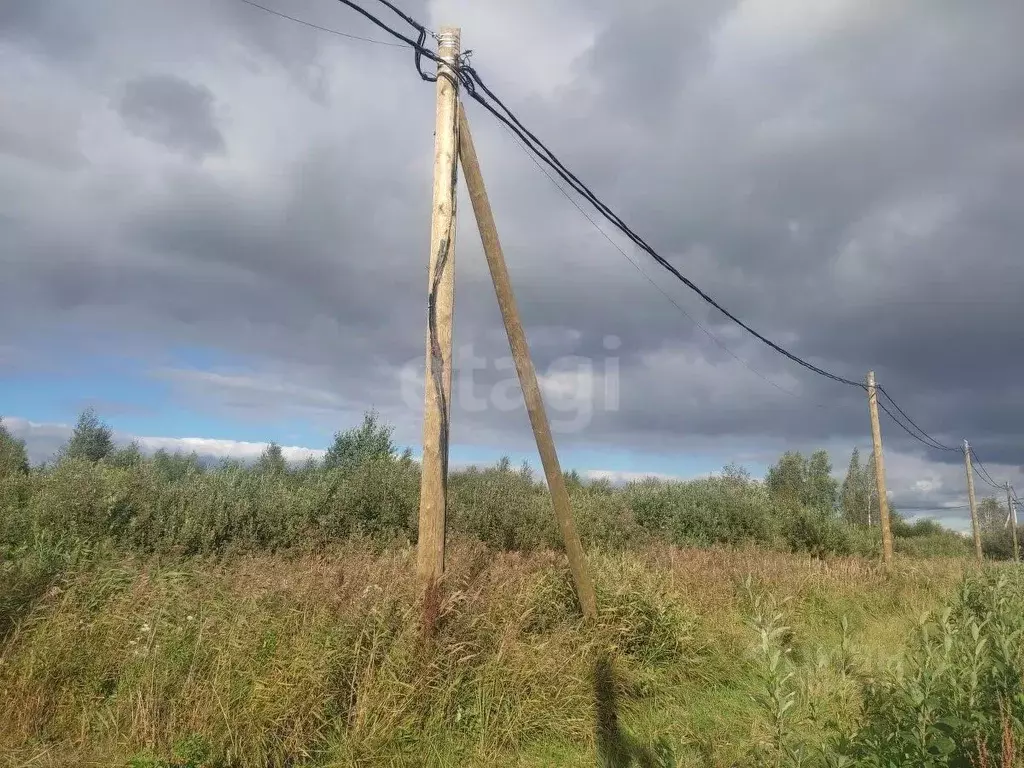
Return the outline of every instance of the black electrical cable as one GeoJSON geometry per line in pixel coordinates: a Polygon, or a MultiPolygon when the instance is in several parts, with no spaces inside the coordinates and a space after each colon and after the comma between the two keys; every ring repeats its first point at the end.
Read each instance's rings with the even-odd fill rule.
{"type": "Polygon", "coordinates": [[[1004,490],[1003,486],[997,484],[992,482],[986,478],[975,468],[974,470],[977,477],[990,487],[996,490],[1004,490]]]}
{"type": "MultiPolygon", "coordinates": [[[[424,47],[423,42],[419,42],[402,34],[359,5],[349,0],[337,0],[366,18],[381,29],[414,49],[417,54],[425,56],[435,61],[441,61],[435,53],[424,47]]],[[[426,28],[410,18],[402,15],[418,33],[427,33],[426,28]]]]}
{"type": "Polygon", "coordinates": [[[974,460],[972,464],[976,474],[989,485],[994,488],[1001,490],[1005,490],[1004,486],[999,484],[993,479],[985,466],[978,456],[973,447],[970,450],[974,460]]]}
{"type": "Polygon", "coordinates": [[[990,481],[995,482],[982,461],[981,460],[973,446],[969,448],[974,460],[973,465],[981,471],[990,481]]]}
{"type": "MultiPolygon", "coordinates": [[[[516,134],[534,154],[549,166],[626,236],[680,281],[728,318],[769,347],[806,369],[837,382],[863,389],[865,384],[832,373],[796,355],[765,336],[743,321],[685,276],[631,228],[585,184],[562,163],[554,153],[535,135],[522,122],[487,85],[476,70],[464,62],[455,65],[457,78],[466,86],[466,92],[516,134]],[[481,89],[487,98],[480,94],[481,89]]],[[[417,68],[421,77],[428,80],[434,79],[419,66],[419,57],[424,56],[436,62],[442,61],[438,55],[424,47],[425,27],[399,11],[387,0],[377,0],[397,13],[419,33],[419,39],[415,41],[397,31],[351,0],[337,0],[359,13],[385,31],[413,48],[417,57],[417,68]]]]}
{"type": "Polygon", "coordinates": [[[879,408],[884,412],[905,432],[910,436],[927,447],[933,448],[938,447],[927,441],[918,435],[899,418],[881,401],[876,401],[879,408]]]}
{"type": "Polygon", "coordinates": [[[388,0],[377,0],[380,2],[409,24],[419,31],[426,29],[410,16],[405,13],[388,0]]]}
{"type": "Polygon", "coordinates": [[[238,0],[241,2],[253,7],[264,11],[268,13],[313,29],[350,39],[374,44],[392,47],[406,47],[404,43],[384,41],[374,39],[360,36],[321,26],[289,15],[250,0],[238,0]]]}
{"type": "Polygon", "coordinates": [[[611,223],[660,265],[709,304],[760,341],[792,361],[811,371],[834,381],[858,388],[865,389],[865,384],[832,373],[794,354],[757,331],[726,308],[683,274],[633,230],[582,182],[564,166],[558,158],[533,134],[518,119],[494,94],[471,67],[461,67],[472,79],[503,110],[503,114],[479,94],[475,88],[467,89],[472,97],[514,132],[541,160],[554,169],[557,174],[590,203],[611,223]]]}
{"type": "MultiPolygon", "coordinates": [[[[797,364],[828,379],[857,388],[866,389],[866,384],[837,375],[800,357],[774,342],[741,320],[673,266],[628,225],[563,163],[538,137],[529,130],[515,114],[486,84],[478,72],[463,59],[453,66],[425,47],[424,43],[428,29],[387,0],[378,0],[416,30],[419,35],[416,40],[402,34],[351,0],[338,0],[414,50],[416,67],[421,79],[435,81],[437,76],[423,71],[421,63],[422,57],[451,66],[455,75],[472,99],[478,102],[510,130],[538,158],[547,165],[575,191],[592,205],[625,236],[702,299],[767,346],[797,364]]],[[[938,441],[918,426],[882,387],[877,387],[883,395],[906,420],[906,425],[882,403],[878,404],[908,435],[929,448],[947,451],[957,450],[938,441]]]]}
{"type": "Polygon", "coordinates": [[[923,437],[918,440],[938,450],[951,451],[957,451],[961,449],[947,446],[932,437],[915,423],[887,392],[882,386],[876,386],[876,390],[882,394],[889,402],[904,418],[910,426],[914,429],[923,437]]]}
{"type": "MultiPolygon", "coordinates": [[[[606,240],[628,261],[641,276],[657,290],[693,324],[720,348],[755,375],[776,389],[795,398],[804,397],[799,393],[791,390],[776,382],[755,368],[735,352],[689,312],[673,297],[642,269],[639,263],[630,256],[558,182],[528,149],[519,141],[517,136],[506,125],[506,130],[511,134],[516,144],[547,179],[606,240]]],[[[814,402],[814,406],[820,408],[830,407],[826,404],[814,402]]]]}

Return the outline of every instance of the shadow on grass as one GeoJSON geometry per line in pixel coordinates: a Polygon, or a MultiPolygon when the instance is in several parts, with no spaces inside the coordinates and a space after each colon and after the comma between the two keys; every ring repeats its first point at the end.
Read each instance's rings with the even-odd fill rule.
{"type": "Polygon", "coordinates": [[[618,697],[616,688],[613,658],[602,653],[596,661],[593,675],[596,721],[596,741],[600,768],[669,768],[676,764],[668,744],[660,743],[653,749],[640,743],[621,727],[618,715],[618,697]]]}

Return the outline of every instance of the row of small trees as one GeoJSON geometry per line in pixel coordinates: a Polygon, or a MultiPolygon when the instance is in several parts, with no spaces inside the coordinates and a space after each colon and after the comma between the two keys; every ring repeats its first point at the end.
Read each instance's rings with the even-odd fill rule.
{"type": "MultiPolygon", "coordinates": [[[[123,447],[116,446],[111,427],[101,420],[91,406],[81,413],[69,439],[57,452],[52,463],[68,460],[81,460],[93,463],[103,461],[113,467],[130,467],[144,461],[144,454],[138,442],[134,441],[123,447]]],[[[393,427],[382,423],[377,413],[372,411],[366,414],[361,425],[335,434],[333,441],[319,465],[327,469],[349,469],[373,457],[388,457],[396,454],[397,448],[393,440],[393,427]]],[[[28,472],[30,467],[25,443],[11,434],[0,417],[0,476],[28,472]]],[[[202,468],[201,458],[196,454],[172,453],[161,449],[155,452],[153,459],[171,475],[180,476],[189,470],[202,468]]],[[[253,466],[258,472],[275,474],[287,472],[291,468],[279,444],[271,441],[253,466]]],[[[401,458],[411,460],[411,451],[406,448],[401,458]]]]}
{"type": "Polygon", "coordinates": [[[832,474],[832,464],[827,452],[823,450],[816,451],[807,457],[798,452],[792,451],[785,453],[776,464],[769,469],[766,479],[767,488],[777,498],[839,515],[848,523],[855,526],[868,527],[878,524],[877,496],[874,492],[875,483],[873,455],[862,467],[859,450],[854,447],[845,479],[840,484],[832,474]]]}
{"type": "MultiPolygon", "coordinates": [[[[399,453],[390,427],[371,411],[358,426],[337,433],[324,458],[296,465],[287,461],[280,446],[272,442],[255,462],[223,460],[212,465],[194,454],[159,451],[148,457],[136,443],[118,448],[110,428],[90,409],[81,414],[68,441],[16,496],[26,500],[21,521],[62,520],[60,510],[47,510],[45,498],[63,499],[65,505],[85,496],[85,483],[96,483],[94,498],[122,505],[115,511],[93,510],[82,518],[153,519],[153,509],[165,504],[171,528],[183,513],[191,526],[208,524],[210,506],[234,507],[232,531],[242,517],[251,518],[253,529],[261,529],[290,514],[293,533],[281,541],[285,547],[301,540],[298,529],[321,529],[325,520],[335,521],[322,531],[383,531],[414,539],[419,471],[408,450],[399,453]],[[271,501],[294,506],[294,510],[273,510],[271,501]],[[85,471],[90,465],[104,471],[85,471]]],[[[854,451],[845,480],[839,485],[825,450],[806,456],[793,451],[785,453],[760,482],[738,467],[728,467],[721,477],[683,483],[639,482],[618,491],[606,483],[587,483],[574,472],[567,476],[581,526],[591,528],[591,543],[628,547],[650,536],[676,543],[731,544],[747,541],[814,552],[874,552],[876,534],[866,524],[877,519],[877,498],[872,505],[873,468],[854,451]]],[[[452,505],[463,531],[505,548],[558,544],[544,488],[529,472],[514,472],[506,459],[492,470],[452,473],[452,505]]],[[[28,475],[29,463],[23,442],[14,438],[0,423],[0,476],[28,475]]],[[[928,520],[910,526],[893,513],[894,533],[906,539],[934,536],[943,553],[960,547],[959,538],[928,520]]],[[[985,527],[992,532],[1001,526],[1005,513],[994,498],[980,505],[985,527]]],[[[209,537],[220,542],[235,535],[229,532],[209,537]]],[[[274,540],[274,533],[260,533],[260,541],[274,540]]],[[[91,529],[102,533],[104,523],[91,529]]]]}
{"type": "MultiPolygon", "coordinates": [[[[796,452],[788,452],[767,472],[766,485],[776,499],[838,516],[848,525],[861,529],[879,528],[880,523],[873,454],[862,464],[859,451],[855,448],[852,453],[844,480],[840,485],[832,475],[832,467],[826,451],[817,451],[808,458],[796,452]]],[[[1008,526],[1007,509],[1002,501],[993,497],[987,497],[978,503],[977,511],[984,551],[989,557],[1007,560],[1013,556],[1012,531],[1008,526]]],[[[949,536],[951,532],[933,519],[921,519],[910,525],[890,503],[890,519],[895,536],[920,542],[926,538],[938,539],[949,536]]]]}

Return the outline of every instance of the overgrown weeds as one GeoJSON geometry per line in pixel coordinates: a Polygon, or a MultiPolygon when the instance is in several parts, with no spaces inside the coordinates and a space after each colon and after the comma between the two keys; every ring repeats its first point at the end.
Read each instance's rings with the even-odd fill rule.
{"type": "MultiPolygon", "coordinates": [[[[425,647],[418,626],[413,548],[400,546],[375,552],[356,542],[324,553],[236,555],[230,558],[126,557],[104,551],[68,563],[18,618],[0,651],[0,750],[10,765],[125,764],[175,766],[550,765],[594,765],[603,751],[608,765],[748,765],[753,754],[769,765],[816,764],[822,746],[844,727],[860,750],[870,729],[887,730],[880,709],[859,709],[871,678],[881,685],[897,684],[875,660],[879,643],[889,656],[902,649],[889,638],[910,632],[916,614],[952,594],[950,621],[989,610],[994,598],[980,582],[953,594],[957,568],[939,561],[930,578],[912,569],[886,573],[855,560],[829,561],[771,552],[658,548],[622,553],[591,552],[602,612],[597,626],[588,626],[576,608],[565,558],[551,551],[497,553],[472,540],[453,541],[435,642],[425,647]],[[845,705],[836,692],[841,673],[850,681],[845,705]],[[843,631],[836,612],[852,617],[843,631]]],[[[972,721],[988,754],[997,754],[1003,743],[986,719],[972,721]]],[[[1011,597],[1017,587],[1012,577],[990,586],[1011,597]]],[[[1004,603],[999,621],[1012,621],[1013,603],[1004,603]]],[[[976,697],[999,713],[996,694],[976,697]]]]}

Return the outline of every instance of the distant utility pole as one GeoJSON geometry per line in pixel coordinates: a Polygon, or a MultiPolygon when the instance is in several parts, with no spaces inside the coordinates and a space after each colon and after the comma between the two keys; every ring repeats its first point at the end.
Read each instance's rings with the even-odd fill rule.
{"type": "Polygon", "coordinates": [[[874,371],[869,371],[867,375],[867,390],[872,433],[873,452],[876,484],[878,499],[880,526],[882,534],[883,560],[886,565],[892,564],[893,556],[893,544],[888,503],[880,427],[877,405],[877,395],[874,371]]]}
{"type": "Polygon", "coordinates": [[[456,198],[458,131],[458,82],[454,69],[460,53],[460,28],[443,26],[439,34],[437,75],[433,194],[428,281],[428,309],[426,343],[424,422],[418,536],[418,571],[424,594],[424,629],[431,634],[440,599],[439,589],[444,567],[445,538],[452,376],[452,329],[453,325],[456,198]]]}
{"type": "Polygon", "coordinates": [[[970,446],[968,440],[964,438],[963,443],[963,448],[965,459],[965,465],[973,534],[976,556],[979,563],[983,561],[983,554],[980,530],[976,504],[970,446]]]}
{"type": "Polygon", "coordinates": [[[596,597],[579,536],[574,523],[569,497],[555,447],[524,329],[519,314],[492,211],[464,109],[460,106],[459,152],[464,174],[517,372],[545,474],[555,513],[562,535],[579,602],[584,616],[591,619],[596,617],[596,597]]]}
{"type": "Polygon", "coordinates": [[[1010,484],[1006,481],[1005,488],[1007,496],[1008,510],[1008,519],[1010,523],[1012,531],[1012,536],[1014,560],[1020,562],[1016,514],[1016,510],[1012,498],[1012,490],[1010,484]]]}

